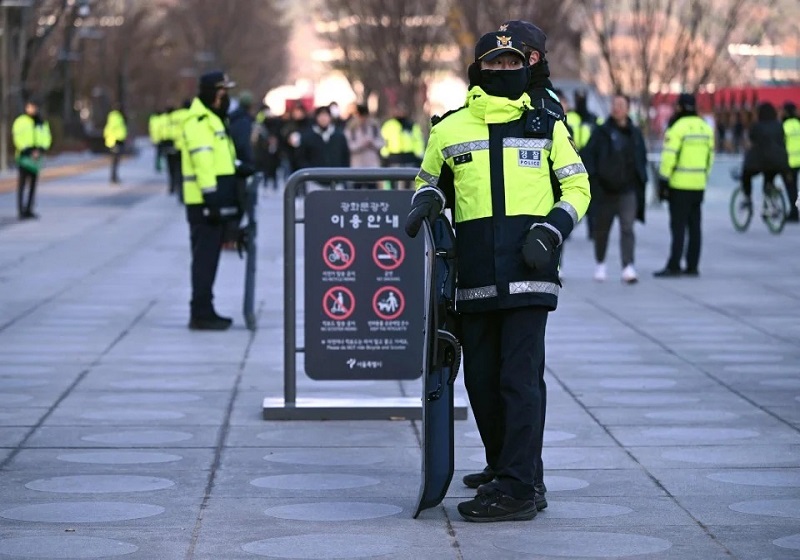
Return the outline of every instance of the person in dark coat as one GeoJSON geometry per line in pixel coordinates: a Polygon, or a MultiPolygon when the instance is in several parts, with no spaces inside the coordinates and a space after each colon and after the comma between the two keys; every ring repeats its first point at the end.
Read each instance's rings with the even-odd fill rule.
{"type": "Polygon", "coordinates": [[[746,197],[746,203],[749,204],[752,192],[752,178],[763,172],[765,182],[771,182],[777,175],[781,175],[785,184],[790,181],[788,156],[786,148],[784,132],[775,107],[769,102],[760,103],[757,109],[757,120],[750,128],[748,134],[750,141],[750,146],[745,155],[742,174],[742,188],[746,197]]]}
{"type": "Polygon", "coordinates": [[[344,133],[335,126],[328,106],[321,106],[315,110],[314,123],[301,134],[300,143],[298,150],[298,160],[299,168],[316,167],[350,167],[350,153],[344,133]]]}
{"type": "Polygon", "coordinates": [[[636,220],[644,222],[645,188],[647,181],[647,159],[644,138],[639,128],[635,126],[628,115],[629,99],[618,93],[613,100],[611,113],[608,119],[594,131],[581,155],[590,177],[594,210],[593,235],[596,263],[595,280],[604,281],[607,277],[605,259],[610,229],[615,217],[619,218],[621,234],[620,239],[622,266],[622,282],[635,283],[638,279],[634,266],[634,253],[635,245],[634,224],[636,220]]]}
{"type": "Polygon", "coordinates": [[[238,101],[238,107],[229,114],[229,123],[230,135],[234,143],[237,160],[241,161],[240,165],[245,165],[255,169],[255,161],[252,143],[252,132],[254,127],[255,119],[251,113],[253,101],[253,97],[251,93],[247,91],[243,91],[240,95],[238,101]]]}

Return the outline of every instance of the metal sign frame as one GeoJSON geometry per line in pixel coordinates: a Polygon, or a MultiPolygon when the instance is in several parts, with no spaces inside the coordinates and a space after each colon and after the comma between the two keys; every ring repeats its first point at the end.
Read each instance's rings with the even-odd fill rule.
{"type": "MultiPolygon", "coordinates": [[[[297,249],[296,236],[296,225],[304,221],[297,218],[295,203],[301,185],[309,181],[328,182],[345,182],[413,181],[418,172],[417,168],[306,168],[293,173],[287,180],[284,193],[284,398],[264,397],[262,415],[265,420],[362,420],[401,419],[418,420],[423,417],[420,397],[355,398],[350,399],[334,398],[297,398],[297,365],[296,354],[306,349],[297,347],[297,297],[296,290],[297,274],[295,262],[297,249]]],[[[466,417],[466,404],[460,403],[458,417],[466,417]]]]}

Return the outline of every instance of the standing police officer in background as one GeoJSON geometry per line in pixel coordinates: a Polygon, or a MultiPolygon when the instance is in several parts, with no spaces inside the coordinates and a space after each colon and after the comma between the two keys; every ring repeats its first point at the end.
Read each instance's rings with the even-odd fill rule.
{"type": "Polygon", "coordinates": [[[800,222],[800,217],[797,204],[800,200],[798,197],[798,180],[800,177],[800,118],[798,118],[796,105],[791,102],[784,103],[783,127],[785,138],[785,142],[789,163],[791,181],[787,181],[786,187],[789,198],[790,208],[787,218],[787,222],[800,222]]]}
{"type": "Polygon", "coordinates": [[[228,89],[235,86],[223,72],[209,72],[200,77],[198,94],[187,111],[183,127],[182,160],[183,194],[190,234],[192,254],[191,275],[192,289],[190,329],[199,330],[226,330],[232,325],[232,319],[220,316],[216,312],[213,305],[213,287],[218,267],[225,229],[226,220],[238,218],[236,182],[235,150],[225,124],[230,103],[228,89]]]}
{"type": "Polygon", "coordinates": [[[125,118],[118,103],[114,109],[109,112],[103,133],[105,145],[110,151],[112,155],[110,181],[115,184],[120,182],[118,170],[120,160],[124,146],[124,142],[127,137],[127,127],[125,118]]]}
{"type": "Polygon", "coordinates": [[[432,128],[406,224],[407,234],[416,236],[424,219],[434,220],[446,205],[453,206],[458,259],[457,308],[461,314],[465,380],[470,402],[485,449],[492,480],[480,486],[476,497],[458,505],[460,515],[470,521],[532,520],[539,508],[535,491],[536,465],[542,442],[542,378],[544,374],[545,329],[548,312],[556,308],[559,289],[557,270],[560,245],[585,211],[590,199],[588,177],[563,122],[543,109],[530,109],[530,97],[525,93],[530,73],[520,40],[506,31],[497,31],[482,36],[475,47],[475,61],[469,69],[470,87],[465,107],[446,116],[432,128]],[[550,181],[551,171],[560,182],[561,198],[557,201],[550,181]]]}
{"type": "Polygon", "coordinates": [[[701,248],[701,207],[708,178],[714,158],[715,132],[697,113],[694,94],[681,93],[677,101],[678,110],[665,134],[659,172],[659,190],[660,198],[669,202],[671,238],[671,252],[665,268],[654,273],[655,277],[699,276],[698,267],[701,248]],[[684,252],[684,240],[688,229],[688,241],[686,248],[686,269],[680,267],[684,252]]]}
{"type": "Polygon", "coordinates": [[[35,218],[39,217],[33,212],[36,188],[41,158],[46,150],[50,148],[52,140],[49,124],[43,120],[39,112],[38,104],[32,100],[28,100],[25,104],[25,113],[16,118],[12,126],[12,133],[18,170],[18,179],[17,200],[18,216],[19,220],[35,218]],[[25,195],[27,189],[27,201],[25,195]]]}

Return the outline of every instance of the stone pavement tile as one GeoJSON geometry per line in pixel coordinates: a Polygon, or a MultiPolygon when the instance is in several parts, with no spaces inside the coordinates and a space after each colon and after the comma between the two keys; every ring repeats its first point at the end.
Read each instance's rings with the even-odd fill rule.
{"type": "Polygon", "coordinates": [[[31,407],[6,407],[0,408],[0,422],[4,426],[8,427],[19,426],[26,426],[30,427],[38,424],[47,412],[47,408],[31,407]]]}
{"type": "Polygon", "coordinates": [[[701,528],[694,525],[661,525],[647,526],[630,523],[621,524],[613,528],[595,526],[592,520],[587,520],[582,526],[566,527],[562,528],[556,525],[545,528],[538,517],[531,521],[496,524],[478,524],[465,522],[460,517],[452,523],[463,560],[499,559],[508,560],[522,560],[527,559],[546,560],[557,559],[583,560],[589,558],[644,558],[656,560],[685,560],[690,559],[717,560],[730,559],[730,555],[721,547],[713,542],[701,528]]]}
{"type": "Polygon", "coordinates": [[[235,379],[235,366],[231,366],[228,374],[177,375],[149,376],[137,376],[130,374],[117,374],[113,376],[89,375],[81,384],[81,390],[108,391],[121,390],[150,391],[224,391],[232,389],[235,379]]]}
{"type": "Polygon", "coordinates": [[[787,494],[781,497],[768,496],[758,497],[750,497],[731,494],[722,496],[694,494],[690,496],[676,496],[675,499],[695,518],[706,526],[721,525],[729,525],[733,526],[744,525],[756,526],[761,525],[786,528],[786,535],[797,531],[800,515],[800,496],[796,492],[787,494]]]}
{"type": "Polygon", "coordinates": [[[226,439],[226,447],[264,447],[268,448],[329,446],[333,445],[347,447],[417,447],[419,442],[414,429],[409,422],[361,421],[363,422],[339,421],[318,422],[310,421],[282,422],[264,422],[259,431],[252,428],[232,427],[226,439]]]}
{"type": "Polygon", "coordinates": [[[184,525],[168,525],[160,527],[109,527],[105,525],[67,524],[70,532],[65,532],[64,525],[51,526],[3,528],[0,523],[0,558],[32,558],[31,554],[41,553],[40,558],[116,558],[120,557],[126,560],[163,560],[184,558],[190,544],[193,524],[188,522],[184,525]]]}
{"type": "MultiPolygon", "coordinates": [[[[552,412],[548,401],[548,416],[544,438],[544,445],[559,447],[569,446],[574,447],[609,447],[615,445],[615,441],[607,434],[603,428],[594,422],[583,412],[575,419],[573,415],[561,414],[557,411],[552,412]]],[[[482,444],[478,430],[474,427],[470,430],[466,430],[456,435],[456,445],[460,447],[477,447],[482,449],[482,444]]]]}
{"type": "MultiPolygon", "coordinates": [[[[760,390],[741,390],[741,393],[753,402],[759,405],[770,409],[777,408],[799,408],[797,399],[800,395],[800,390],[791,388],[777,388],[767,389],[761,386],[760,390]]],[[[782,380],[774,378],[770,380],[776,383],[782,380]]]]}
{"type": "Polygon", "coordinates": [[[22,449],[5,469],[9,471],[29,471],[45,464],[53,465],[65,469],[79,469],[88,474],[101,473],[113,466],[125,466],[136,465],[150,468],[154,466],[163,467],[171,471],[209,470],[213,459],[213,451],[208,449],[165,448],[153,449],[22,449]]]}
{"type": "Polygon", "coordinates": [[[796,525],[792,528],[784,526],[774,526],[765,524],[757,526],[732,526],[718,525],[710,526],[709,530],[717,540],[729,549],[735,557],[745,559],[796,560],[800,555],[800,526],[796,525]]]}
{"type": "Polygon", "coordinates": [[[628,447],[627,449],[641,465],[648,469],[668,468],[673,469],[724,467],[738,468],[792,467],[797,465],[800,458],[800,446],[781,444],[764,445],[741,443],[736,446],[705,445],[701,446],[647,447],[628,447]]]}
{"type": "Polygon", "coordinates": [[[605,427],[626,427],[635,426],[639,427],[670,426],[715,427],[755,429],[764,428],[772,430],[786,428],[785,424],[763,411],[734,396],[729,398],[713,399],[713,402],[702,401],[702,405],[684,403],[644,406],[635,406],[606,403],[606,406],[594,406],[589,409],[605,427]],[[735,402],[737,406],[731,406],[735,402]]]}
{"type": "Polygon", "coordinates": [[[667,411],[672,410],[679,406],[694,406],[701,402],[703,408],[722,408],[726,410],[738,410],[738,408],[753,406],[732,393],[711,389],[701,394],[693,390],[679,389],[673,385],[673,380],[666,378],[644,378],[635,381],[642,390],[631,390],[576,392],[576,397],[595,414],[602,423],[625,423],[624,409],[619,407],[643,407],[650,411],[662,410],[667,411]],[[621,414],[614,411],[624,410],[621,414]]]}
{"type": "Polygon", "coordinates": [[[29,431],[29,428],[23,427],[5,427],[5,425],[0,425],[0,447],[7,448],[16,448],[22,442],[29,431]]]}
{"type": "Polygon", "coordinates": [[[306,468],[310,466],[317,468],[346,466],[356,474],[363,469],[379,468],[397,472],[418,472],[421,462],[419,446],[403,447],[355,447],[334,446],[330,447],[301,447],[264,449],[256,448],[226,448],[223,454],[221,468],[253,467],[260,468],[263,464],[289,471],[296,466],[306,468]]]}
{"type": "MultiPolygon", "coordinates": [[[[196,549],[196,558],[209,559],[249,559],[257,557],[310,559],[329,558],[385,558],[389,560],[409,560],[430,559],[455,560],[459,557],[457,547],[440,515],[430,519],[411,519],[407,508],[392,516],[366,520],[338,521],[304,521],[269,517],[264,512],[267,508],[287,505],[284,501],[276,502],[265,500],[212,500],[204,513],[203,530],[196,549]]],[[[391,502],[383,505],[387,513],[411,504],[395,505],[391,502]]],[[[382,504],[365,500],[357,504],[363,510],[372,503],[379,508],[382,504]]],[[[436,514],[438,509],[425,511],[422,515],[436,514]]],[[[335,510],[326,509],[323,513],[335,514],[335,510]]],[[[347,515],[348,510],[342,510],[342,515],[347,515]]],[[[283,510],[288,515],[292,510],[283,510]]],[[[351,507],[350,514],[356,513],[351,507]]]]}
{"type": "Polygon", "coordinates": [[[39,427],[26,443],[26,448],[144,448],[157,449],[166,447],[173,448],[205,448],[212,449],[216,446],[219,432],[218,426],[181,425],[177,426],[145,426],[141,425],[121,426],[62,427],[48,426],[39,427]]]}
{"type": "Polygon", "coordinates": [[[179,426],[217,426],[221,424],[225,411],[223,407],[211,407],[196,403],[118,404],[90,403],[86,407],[62,403],[47,420],[46,425],[50,427],[59,426],[85,426],[97,428],[101,427],[138,426],[174,427],[179,426]]]}
{"type": "Polygon", "coordinates": [[[713,426],[695,424],[687,426],[615,427],[611,428],[612,435],[625,447],[689,445],[727,445],[756,444],[760,445],[777,444],[800,444],[800,434],[785,426],[767,426],[759,424],[754,424],[734,427],[727,424],[722,426],[713,426]]]}
{"type": "Polygon", "coordinates": [[[714,495],[721,497],[734,497],[741,500],[765,497],[800,497],[800,468],[739,468],[708,467],[702,468],[668,469],[650,469],[650,473],[672,496],[714,495]]]}
{"type": "MultiPolygon", "coordinates": [[[[767,410],[782,419],[800,429],[800,404],[793,404],[795,405],[783,406],[771,406],[767,407],[767,410]]],[[[798,397],[795,397],[795,401],[799,403],[798,397]]]]}
{"type": "MultiPolygon", "coordinates": [[[[590,467],[596,469],[629,469],[638,466],[620,447],[570,447],[544,447],[543,452],[543,459],[546,469],[562,470],[585,469],[590,467]]],[[[455,454],[455,469],[471,472],[482,469],[485,464],[485,456],[482,450],[471,448],[463,449],[457,448],[455,454]]]]}
{"type": "MultiPolygon", "coordinates": [[[[316,499],[328,500],[365,498],[372,500],[384,498],[401,499],[405,500],[416,498],[420,484],[419,468],[405,472],[384,469],[379,465],[373,465],[356,470],[346,466],[326,466],[315,468],[311,466],[294,466],[289,470],[272,466],[259,468],[249,465],[245,468],[228,467],[218,470],[214,488],[214,498],[316,499]]],[[[451,492],[457,486],[454,482],[451,486],[451,492]]]]}

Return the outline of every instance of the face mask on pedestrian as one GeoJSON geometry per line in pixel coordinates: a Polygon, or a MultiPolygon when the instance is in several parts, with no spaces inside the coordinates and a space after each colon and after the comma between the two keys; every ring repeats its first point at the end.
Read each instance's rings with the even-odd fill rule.
{"type": "Polygon", "coordinates": [[[219,103],[219,109],[217,110],[218,114],[223,116],[227,114],[229,110],[231,102],[230,96],[229,96],[226,90],[226,92],[221,95],[219,103]]]}
{"type": "Polygon", "coordinates": [[[529,77],[529,71],[528,67],[522,67],[515,70],[495,70],[483,69],[480,71],[481,81],[481,88],[489,95],[511,99],[517,99],[525,92],[529,77]]]}

